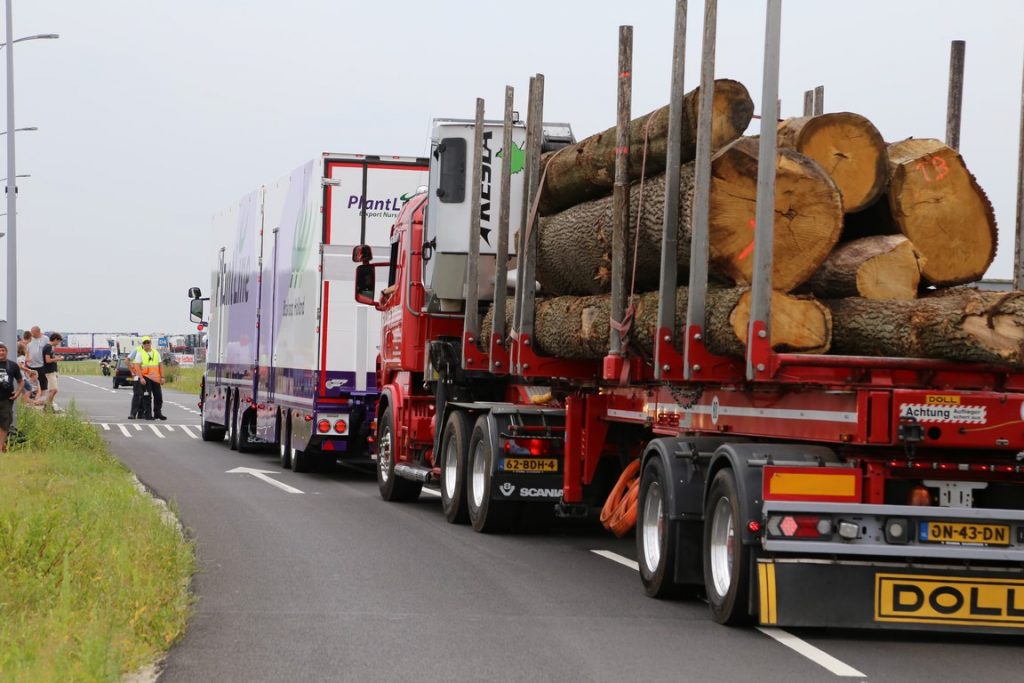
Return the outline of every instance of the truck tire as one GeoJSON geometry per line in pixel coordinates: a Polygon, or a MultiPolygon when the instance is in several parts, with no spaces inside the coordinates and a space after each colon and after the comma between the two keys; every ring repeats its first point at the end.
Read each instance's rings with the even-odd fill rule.
{"type": "Polygon", "coordinates": [[[238,440],[237,409],[237,396],[233,399],[229,395],[227,413],[228,417],[227,422],[227,437],[230,450],[237,451],[239,439],[238,440]]]}
{"type": "Polygon", "coordinates": [[[112,381],[113,389],[117,390],[120,386],[120,379],[115,376],[112,381]]]}
{"type": "Polygon", "coordinates": [[[395,438],[393,415],[390,405],[384,412],[381,419],[378,423],[378,447],[377,452],[378,458],[377,477],[380,494],[383,499],[390,502],[408,502],[418,500],[423,484],[397,477],[394,470],[395,464],[394,444],[395,438]]]}
{"type": "Polygon", "coordinates": [[[280,466],[284,469],[290,469],[292,465],[291,458],[292,447],[291,440],[291,413],[282,418],[283,424],[279,446],[279,458],[280,466]]]}
{"type": "Polygon", "coordinates": [[[477,420],[469,442],[466,483],[468,516],[475,531],[486,533],[507,531],[516,523],[521,505],[517,502],[492,500],[494,454],[487,415],[481,415],[477,420]]]}
{"type": "Polygon", "coordinates": [[[252,440],[255,430],[256,413],[251,410],[244,410],[238,418],[237,425],[237,450],[241,453],[251,453],[258,450],[258,443],[252,440]]]}
{"type": "Polygon", "coordinates": [[[706,594],[713,618],[719,623],[734,625],[749,623],[748,601],[750,585],[749,565],[750,548],[742,543],[742,521],[740,517],[740,502],[734,472],[729,468],[719,470],[712,482],[706,502],[703,550],[704,572],[706,594]]]}
{"type": "Polygon", "coordinates": [[[464,524],[469,521],[466,498],[466,479],[468,452],[471,430],[470,416],[463,411],[455,410],[448,418],[441,441],[441,465],[440,486],[442,506],[447,521],[451,523],[464,524]]]}
{"type": "Polygon", "coordinates": [[[681,593],[681,588],[674,582],[677,547],[678,520],[668,519],[666,487],[670,485],[661,460],[655,456],[648,461],[642,473],[637,508],[638,513],[636,533],[637,555],[641,580],[647,595],[654,598],[662,599],[676,597],[681,593]]]}
{"type": "Polygon", "coordinates": [[[307,453],[292,446],[289,446],[291,469],[297,473],[305,473],[310,471],[312,464],[312,457],[307,453]]]}
{"type": "Polygon", "coordinates": [[[219,425],[216,425],[208,421],[204,417],[201,422],[201,436],[203,441],[212,442],[216,442],[223,441],[226,431],[224,427],[219,425]]]}

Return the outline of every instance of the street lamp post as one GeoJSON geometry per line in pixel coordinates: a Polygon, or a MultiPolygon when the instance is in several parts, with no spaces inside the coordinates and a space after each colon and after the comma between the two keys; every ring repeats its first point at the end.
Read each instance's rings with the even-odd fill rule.
{"type": "Polygon", "coordinates": [[[0,340],[16,346],[17,324],[17,272],[16,249],[16,203],[17,193],[16,184],[15,147],[14,86],[13,43],[36,39],[55,39],[60,37],[56,34],[41,34],[13,39],[13,23],[12,0],[6,0],[6,39],[3,47],[7,48],[6,52],[7,136],[7,170],[6,187],[7,211],[7,265],[6,320],[0,322],[0,340]]]}

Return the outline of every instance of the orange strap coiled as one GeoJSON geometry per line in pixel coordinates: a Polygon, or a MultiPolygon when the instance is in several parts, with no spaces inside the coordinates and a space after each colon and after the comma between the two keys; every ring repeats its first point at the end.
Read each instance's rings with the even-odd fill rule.
{"type": "Polygon", "coordinates": [[[640,481],[639,477],[640,461],[635,459],[626,468],[615,485],[601,511],[600,520],[604,526],[618,537],[622,537],[635,527],[637,516],[637,505],[640,481]]]}

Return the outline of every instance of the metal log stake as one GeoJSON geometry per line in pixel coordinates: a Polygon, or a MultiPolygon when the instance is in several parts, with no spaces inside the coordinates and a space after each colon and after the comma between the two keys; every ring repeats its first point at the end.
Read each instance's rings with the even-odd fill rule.
{"type": "Polygon", "coordinates": [[[1015,247],[1014,280],[1014,290],[1024,290],[1024,265],[1021,245],[1024,240],[1024,69],[1022,69],[1022,86],[1020,120],[1018,165],[1017,188],[1017,201],[1015,247]]]}
{"type": "MultiPolygon", "coordinates": [[[[670,342],[675,342],[676,324],[677,250],[680,168],[685,61],[687,0],[677,0],[676,7],[670,94],[668,136],[666,159],[666,181],[659,286],[658,331],[666,331],[670,342]]],[[[661,379],[664,374],[672,369],[661,356],[659,344],[655,344],[655,377],[661,379]]]]}
{"type": "Polygon", "coordinates": [[[965,49],[965,40],[954,40],[951,44],[949,81],[947,102],[946,145],[958,151],[960,143],[961,117],[962,107],[965,49]]]}
{"type": "Polygon", "coordinates": [[[709,215],[714,82],[717,12],[717,0],[706,0],[705,8],[698,124],[695,170],[695,188],[691,230],[691,254],[687,308],[686,355],[684,365],[684,378],[689,379],[702,368],[690,361],[691,346],[696,340],[692,335],[703,334],[705,319],[706,295],[708,275],[709,235],[709,215]]]}
{"type": "Polygon", "coordinates": [[[748,331],[746,374],[748,380],[766,376],[767,370],[765,359],[771,349],[770,334],[771,325],[770,312],[772,284],[775,182],[776,171],[777,105],[779,74],[779,57],[781,33],[781,0],[768,0],[767,8],[762,95],[762,113],[759,150],[755,226],[755,240],[750,317],[748,331]]]}
{"type": "MultiPolygon", "coordinates": [[[[624,323],[626,288],[627,238],[629,222],[629,126],[631,113],[632,26],[619,26],[615,164],[613,192],[613,212],[610,315],[613,323],[624,323]]],[[[624,333],[613,325],[610,330],[610,356],[622,356],[624,333]]]]}
{"type": "Polygon", "coordinates": [[[475,344],[479,341],[479,265],[481,218],[480,214],[481,204],[480,188],[481,184],[484,109],[485,103],[482,98],[477,98],[475,116],[473,146],[473,165],[471,175],[471,209],[469,243],[464,294],[465,305],[464,320],[464,338],[469,334],[475,344]]]}
{"type": "MultiPolygon", "coordinates": [[[[510,207],[512,153],[512,125],[514,89],[506,85],[502,145],[503,154],[500,179],[500,194],[497,237],[495,277],[493,300],[494,306],[491,340],[484,340],[489,352],[493,348],[492,339],[504,342],[506,335],[507,272],[510,207]]],[[[496,360],[493,353],[489,354],[490,372],[500,370],[500,361],[496,360]]]]}

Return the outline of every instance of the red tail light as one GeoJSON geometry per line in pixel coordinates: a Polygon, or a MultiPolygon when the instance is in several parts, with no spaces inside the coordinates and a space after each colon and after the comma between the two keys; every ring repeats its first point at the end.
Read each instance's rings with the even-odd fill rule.
{"type": "Polygon", "coordinates": [[[341,434],[345,432],[347,428],[347,423],[343,420],[337,420],[334,425],[334,429],[337,433],[341,434]]]}
{"type": "Polygon", "coordinates": [[[327,420],[319,420],[317,427],[318,432],[322,433],[326,433],[330,431],[331,427],[331,423],[327,420]]]}
{"type": "Polygon", "coordinates": [[[506,453],[510,453],[515,445],[517,450],[524,450],[532,456],[549,455],[552,451],[552,443],[549,439],[529,438],[515,438],[505,442],[504,449],[506,453]]]}

